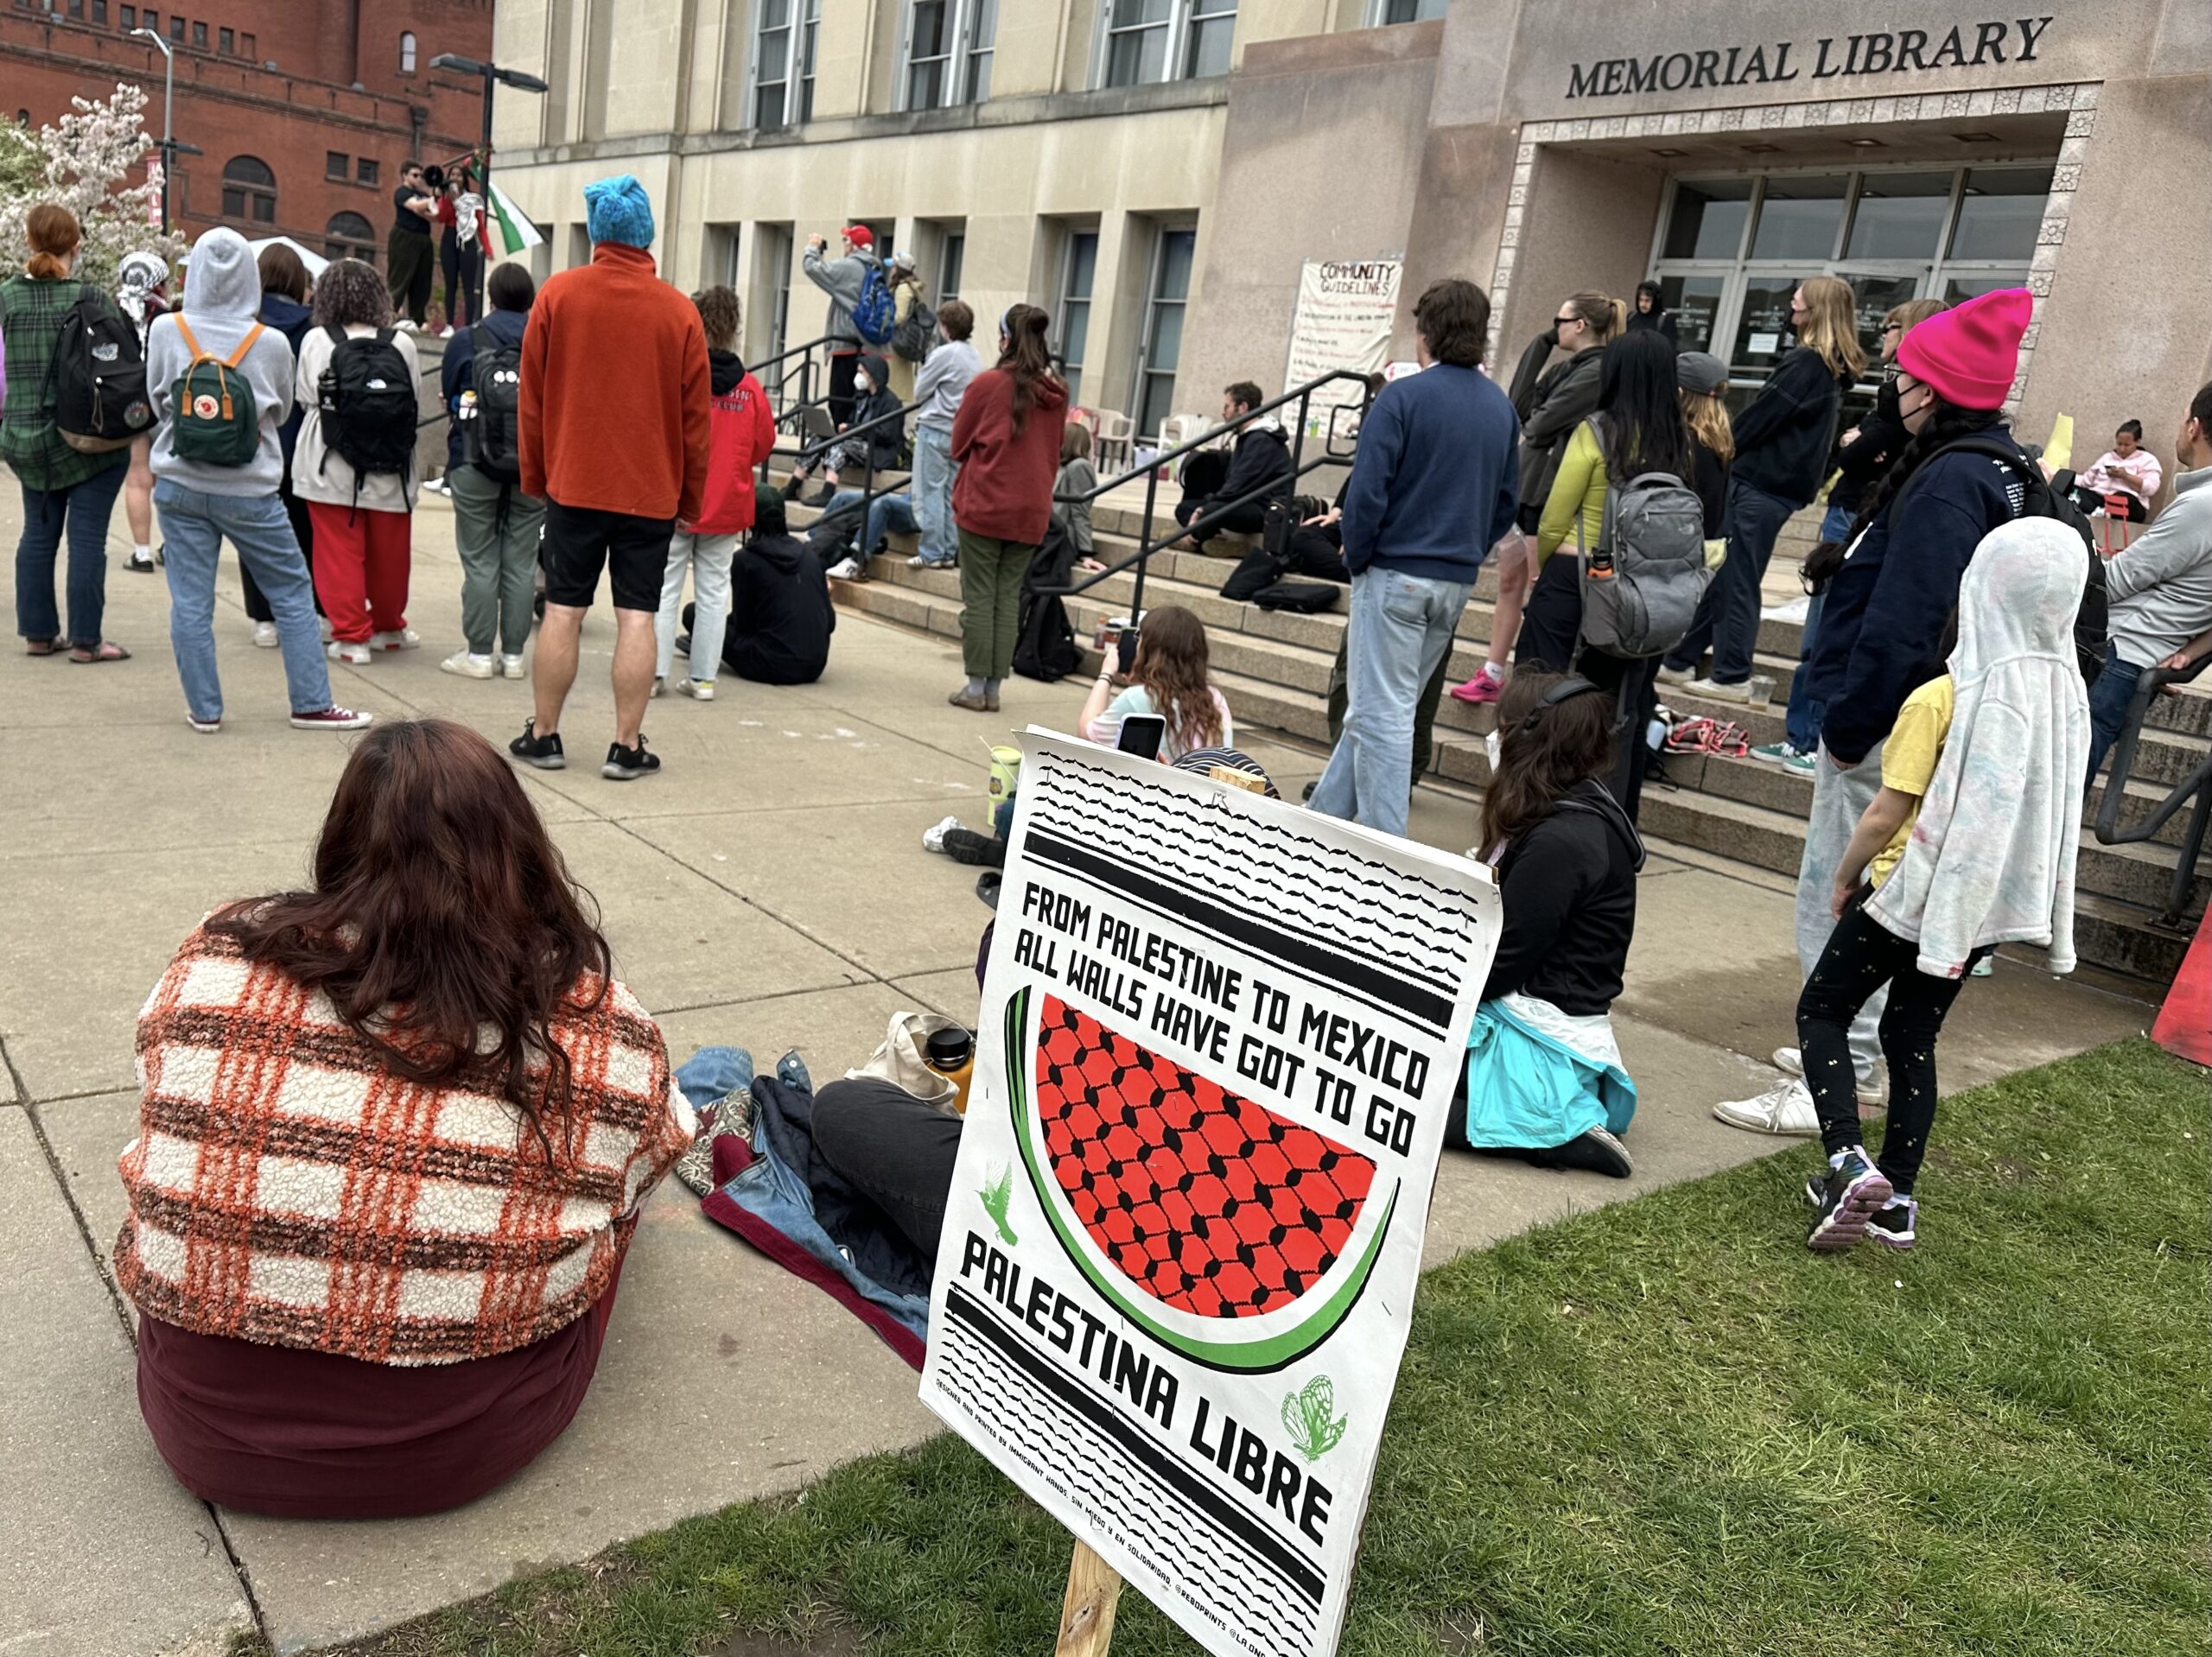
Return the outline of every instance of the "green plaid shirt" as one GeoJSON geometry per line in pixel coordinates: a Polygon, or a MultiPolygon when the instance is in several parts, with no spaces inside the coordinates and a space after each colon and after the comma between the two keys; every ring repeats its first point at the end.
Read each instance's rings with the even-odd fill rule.
{"type": "Polygon", "coordinates": [[[0,340],[4,340],[7,390],[3,416],[0,416],[0,454],[26,488],[49,492],[63,490],[118,465],[128,464],[129,448],[98,454],[79,453],[66,443],[54,422],[55,397],[48,382],[53,357],[62,322],[86,289],[77,279],[39,280],[19,275],[0,283],[0,340]]]}

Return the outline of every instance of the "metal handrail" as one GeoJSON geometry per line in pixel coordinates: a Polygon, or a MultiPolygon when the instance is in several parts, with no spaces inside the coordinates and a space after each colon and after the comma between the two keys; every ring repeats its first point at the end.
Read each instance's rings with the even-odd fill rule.
{"type": "MultiPolygon", "coordinates": [[[[820,458],[835,446],[896,423],[903,434],[904,422],[916,411],[912,405],[904,405],[810,444],[789,449],[773,446],[761,460],[760,474],[765,481],[770,459],[778,454],[790,455],[803,462],[820,458]]],[[[874,501],[894,492],[890,480],[905,475],[893,469],[880,474],[887,480],[879,488],[877,469],[873,458],[874,444],[867,443],[866,479],[859,502],[837,509],[841,511],[855,511],[859,513],[860,556],[863,568],[873,549],[865,544],[867,526],[874,501]]]]}
{"type": "Polygon", "coordinates": [[[1325,384],[1346,379],[1360,384],[1363,395],[1358,406],[1363,420],[1373,400],[1365,376],[1346,369],[1327,372],[1197,436],[1079,494],[1053,496],[1055,505],[1085,504],[1142,476],[1147,484],[1143,521],[1137,550],[1079,582],[1036,589],[1040,595],[1064,597],[1078,594],[1134,568],[1136,573],[1130,603],[1133,619],[1141,618],[1144,581],[1150,558],[1163,548],[1185,537],[1217,527],[1239,509],[1278,495],[1280,485],[1271,484],[1214,507],[1164,538],[1153,538],[1160,471],[1172,461],[1210,445],[1225,433],[1242,430],[1275,409],[1296,402],[1300,412],[1292,429],[1292,482],[1325,464],[1340,463],[1351,458],[1351,450],[1338,451],[1333,416],[1321,454],[1309,462],[1302,458],[1313,393],[1325,384]]]}
{"type": "Polygon", "coordinates": [[[2157,666],[2140,672],[2113,757],[2094,832],[2101,845],[2133,844],[2152,840],[2183,804],[2195,802],[2169,887],[2167,906],[2155,924],[2169,929],[2183,930],[2196,867],[2212,826],[2212,753],[2176,785],[2140,824],[2123,830],[2118,822],[2148,709],[2168,686],[2193,682],[2212,660],[2209,656],[2177,670],[2157,666]]]}

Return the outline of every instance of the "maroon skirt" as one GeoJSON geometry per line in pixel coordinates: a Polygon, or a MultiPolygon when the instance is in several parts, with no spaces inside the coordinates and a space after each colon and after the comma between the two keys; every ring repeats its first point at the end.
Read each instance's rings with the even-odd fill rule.
{"type": "Polygon", "coordinates": [[[396,1518],[442,1511],[475,1500],[519,1472],[561,1434],[579,1408],[595,1368],[619,1285],[619,1273],[584,1317],[534,1344],[488,1357],[436,1366],[393,1367],[323,1352],[261,1344],[191,1331],[142,1315],[138,1337],[138,1392],[143,1416],[160,1451],[182,1485],[204,1500],[245,1512],[297,1519],[396,1518]]]}

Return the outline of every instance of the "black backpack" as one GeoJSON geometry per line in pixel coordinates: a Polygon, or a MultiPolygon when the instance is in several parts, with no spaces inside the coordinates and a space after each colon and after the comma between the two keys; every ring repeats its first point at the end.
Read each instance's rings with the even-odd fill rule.
{"type": "Polygon", "coordinates": [[[48,380],[56,425],[65,442],[79,453],[104,453],[124,447],[156,423],[149,394],[143,347],[137,327],[97,290],[87,289],[64,317],[49,365],[48,380]]]}
{"type": "Polygon", "coordinates": [[[1937,454],[1962,453],[1985,455],[2007,467],[2023,486],[2024,496],[2019,517],[2050,518],[2073,530],[2083,543],[2088,574],[2074,629],[2077,663],[2086,684],[2093,686],[2103,670],[2108,635],[2108,598],[2104,560],[2097,550],[2095,533],[2087,516],[2074,504],[2069,491],[2056,487],[2038,466],[2010,445],[1986,436],[1969,435],[1943,446],[1937,454]]]}
{"type": "Polygon", "coordinates": [[[471,328],[471,378],[474,397],[474,416],[464,425],[464,452],[469,462],[493,479],[511,484],[519,481],[519,411],[520,346],[497,343],[480,321],[471,328]]]}
{"type": "Polygon", "coordinates": [[[1306,614],[1318,613],[1334,609],[1343,588],[1332,584],[1285,581],[1264,587],[1253,594],[1251,601],[1262,610],[1306,614]]]}
{"type": "Polygon", "coordinates": [[[334,340],[332,359],[318,379],[318,403],[325,443],[354,470],[357,501],[362,479],[372,473],[411,474],[416,426],[416,387],[404,357],[397,350],[393,329],[380,329],[374,335],[352,336],[334,325],[326,330],[334,340]]]}
{"type": "Polygon", "coordinates": [[[936,312],[921,302],[918,291],[906,320],[896,324],[890,343],[890,348],[900,359],[918,365],[925,361],[932,346],[936,327],[936,312]]]}
{"type": "Polygon", "coordinates": [[[1076,549],[1058,520],[1049,523],[1044,541],[1033,553],[1025,580],[1012,667],[1016,673],[1046,682],[1054,682],[1077,671],[1082,661],[1065,603],[1058,595],[1039,594],[1037,587],[1065,586],[1071,575],[1076,549]]]}

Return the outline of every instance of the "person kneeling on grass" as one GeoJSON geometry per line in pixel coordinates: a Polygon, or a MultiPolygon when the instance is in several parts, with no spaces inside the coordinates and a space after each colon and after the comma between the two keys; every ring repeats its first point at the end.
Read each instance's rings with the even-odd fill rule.
{"type": "Polygon", "coordinates": [[[1510,1152],[1540,1165],[1584,1169],[1626,1178],[1633,1167],[1621,1139],[1635,1111],[1636,1090],[1622,1063],[1608,1013],[1619,993],[1635,924],[1636,881],[1645,852],[1634,828],[1600,779],[1615,762],[1612,693],[1579,678],[1522,670],[1510,677],[1498,703],[1499,746],[1483,811],[1484,857],[1497,869],[1503,904],[1503,931],[1469,1039],[1464,1118],[1454,1113],[1446,1142],[1465,1148],[1510,1152]]]}
{"type": "Polygon", "coordinates": [[[1804,1195],[1818,1211],[1807,1241],[1814,1250],[1836,1251],[1869,1235],[1895,1248],[1911,1248],[1916,1236],[1916,1183],[1939,1097],[1934,1050],[1967,969],[2005,942],[2044,945],[2053,974],[2071,971],[2074,884],[2090,729],[2087,696],[2074,656],[2073,631],[2087,576],[2082,545],[2074,530],[2050,518],[2026,518],[1999,527],[1980,541],[1960,584],[1957,644],[1942,674],[1907,698],[1882,751],[1882,788],[1862,815],[1837,867],[1830,904],[1838,923],[1802,992],[1796,1016],[1807,1083],[1813,1095],[1830,1171],[1806,1183],[1804,1195]],[[1878,1030],[1891,1089],[1888,1122],[1878,1160],[1863,1147],[1848,1031],[1860,1008],[1885,984],[1890,991],[1878,1030]]]}
{"type": "Polygon", "coordinates": [[[140,1014],[136,1043],[143,1085],[139,1133],[118,1159],[129,1210],[113,1253],[118,1283],[138,1308],[138,1399],[155,1443],[181,1483],[205,1501],[298,1519],[397,1517],[454,1508],[508,1480],[560,1436],[582,1401],[599,1357],[621,1268],[647,1197],[696,1136],[696,1113],[673,1085],[661,1032],[612,973],[608,946],[512,770],[467,727],[431,720],[380,724],[354,747],[321,831],[311,887],[221,908],[188,936],[140,1014]]]}

